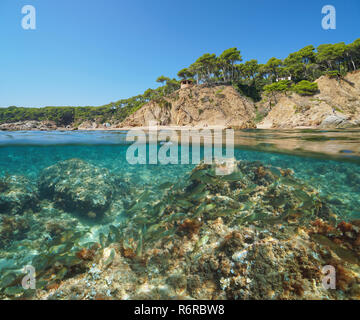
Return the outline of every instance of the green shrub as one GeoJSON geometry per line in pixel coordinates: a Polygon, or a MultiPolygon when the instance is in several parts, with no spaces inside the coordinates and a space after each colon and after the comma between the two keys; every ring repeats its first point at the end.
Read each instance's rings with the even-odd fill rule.
{"type": "Polygon", "coordinates": [[[306,80],[304,80],[292,86],[292,90],[296,93],[302,96],[310,96],[314,95],[319,91],[317,83],[313,82],[310,82],[306,80]]]}
{"type": "Polygon", "coordinates": [[[340,72],[336,70],[331,70],[333,71],[329,71],[325,74],[329,76],[328,77],[332,79],[336,78],[340,78],[341,77],[341,73],[340,72]]]}
{"type": "Polygon", "coordinates": [[[265,114],[257,111],[256,113],[256,117],[255,117],[254,121],[256,124],[261,122],[265,117],[265,114]]]}
{"type": "Polygon", "coordinates": [[[220,89],[215,92],[215,95],[217,96],[220,95],[218,96],[223,96],[222,93],[224,89],[224,87],[223,85],[220,89]]]}
{"type": "Polygon", "coordinates": [[[282,81],[275,82],[271,84],[263,86],[265,87],[263,88],[266,94],[283,93],[287,93],[285,92],[289,91],[290,85],[290,81],[286,80],[282,80],[282,81]]]}

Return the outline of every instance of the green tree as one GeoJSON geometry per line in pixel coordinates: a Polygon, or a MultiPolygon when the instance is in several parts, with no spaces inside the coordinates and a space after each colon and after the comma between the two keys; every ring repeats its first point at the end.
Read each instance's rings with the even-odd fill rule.
{"type": "Polygon", "coordinates": [[[317,83],[313,82],[309,82],[309,81],[304,80],[294,85],[293,85],[291,89],[298,94],[304,96],[311,96],[317,93],[319,89],[317,83]]]}
{"type": "Polygon", "coordinates": [[[158,77],[156,81],[157,82],[163,84],[161,85],[167,84],[165,83],[171,79],[167,77],[166,77],[162,75],[163,76],[158,77]]]}
{"type": "Polygon", "coordinates": [[[218,60],[218,65],[222,72],[223,80],[226,82],[233,80],[234,80],[235,72],[235,68],[236,69],[234,66],[236,62],[240,62],[242,61],[242,57],[240,52],[236,47],[225,50],[219,57],[218,60]]]}
{"type": "Polygon", "coordinates": [[[275,103],[277,103],[277,95],[280,93],[287,93],[285,92],[289,91],[290,85],[290,81],[286,80],[280,80],[282,81],[275,82],[271,84],[264,86],[264,90],[265,94],[269,96],[274,99],[275,103]]]}
{"type": "Polygon", "coordinates": [[[177,75],[180,78],[184,80],[186,80],[190,78],[193,78],[195,74],[188,69],[189,68],[185,68],[181,70],[180,70],[177,75]]]}
{"type": "Polygon", "coordinates": [[[270,59],[269,60],[264,67],[265,72],[271,77],[272,75],[273,81],[273,82],[278,78],[280,73],[280,69],[282,65],[282,60],[281,60],[274,57],[270,59]]]}
{"type": "Polygon", "coordinates": [[[259,67],[260,67],[257,60],[253,59],[254,60],[246,61],[243,65],[242,72],[245,79],[249,81],[254,80],[259,71],[259,67]]]}
{"type": "Polygon", "coordinates": [[[292,53],[284,60],[285,72],[292,77],[293,81],[300,81],[306,79],[308,79],[310,75],[312,70],[310,66],[315,62],[315,48],[310,45],[296,52],[292,53]]]}
{"type": "Polygon", "coordinates": [[[352,43],[346,46],[345,53],[345,55],[349,65],[348,70],[356,70],[357,68],[357,64],[360,63],[360,39],[357,39],[352,43]]]}
{"type": "Polygon", "coordinates": [[[202,75],[203,79],[206,83],[210,81],[213,74],[216,70],[217,66],[217,59],[215,54],[211,54],[207,53],[205,54],[196,60],[198,61],[194,62],[199,66],[201,75],[202,75]]]}
{"type": "Polygon", "coordinates": [[[200,64],[196,62],[192,64],[191,64],[189,68],[190,71],[194,76],[197,82],[198,85],[200,82],[203,78],[203,66],[200,64]]]}
{"type": "Polygon", "coordinates": [[[156,81],[157,82],[162,84],[162,93],[164,96],[166,89],[166,84],[169,80],[170,82],[170,78],[166,77],[162,75],[163,76],[158,77],[156,81]]]}
{"type": "Polygon", "coordinates": [[[316,56],[316,60],[322,69],[326,71],[331,70],[337,70],[341,71],[341,64],[344,60],[344,58],[346,47],[345,43],[341,42],[343,43],[333,44],[324,44],[319,46],[317,50],[318,52],[316,56]]]}
{"type": "Polygon", "coordinates": [[[168,80],[166,84],[165,89],[166,94],[170,94],[175,91],[179,89],[180,89],[180,82],[175,79],[170,79],[172,80],[168,80]]]}

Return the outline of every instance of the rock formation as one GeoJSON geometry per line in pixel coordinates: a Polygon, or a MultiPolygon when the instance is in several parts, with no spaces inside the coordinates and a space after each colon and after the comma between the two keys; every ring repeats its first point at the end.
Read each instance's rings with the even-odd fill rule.
{"type": "Polygon", "coordinates": [[[282,95],[278,98],[275,106],[273,106],[268,114],[262,122],[258,124],[258,128],[264,129],[269,128],[299,128],[303,127],[322,128],[347,128],[360,126],[360,71],[350,73],[343,79],[339,80],[335,79],[331,79],[327,76],[323,76],[316,81],[319,88],[319,93],[313,96],[309,97],[300,96],[294,93],[286,95],[282,95]]]}
{"type": "Polygon", "coordinates": [[[242,128],[256,128],[253,120],[255,116],[255,106],[251,100],[241,95],[231,86],[207,86],[201,85],[188,88],[180,89],[167,97],[152,101],[147,104],[123,121],[118,127],[128,127],[147,126],[150,122],[155,121],[158,125],[171,126],[220,126],[242,128]]]}

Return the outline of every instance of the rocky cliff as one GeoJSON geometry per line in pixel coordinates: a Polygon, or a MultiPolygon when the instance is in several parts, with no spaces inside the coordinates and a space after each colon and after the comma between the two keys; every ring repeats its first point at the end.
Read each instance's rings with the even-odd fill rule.
{"type": "Polygon", "coordinates": [[[254,121],[255,115],[255,105],[251,100],[241,95],[231,86],[208,86],[200,85],[187,88],[181,89],[166,97],[148,103],[136,112],[124,120],[118,127],[129,127],[146,126],[152,121],[156,121],[158,125],[169,126],[222,126],[236,128],[256,128],[254,121]]]}
{"type": "Polygon", "coordinates": [[[322,128],[341,128],[360,127],[360,71],[350,73],[343,79],[331,79],[327,76],[323,76],[316,81],[320,90],[315,96],[301,96],[295,93],[280,94],[274,99],[267,98],[256,104],[250,99],[238,93],[232,86],[218,85],[199,85],[181,89],[167,96],[151,101],[121,122],[115,119],[111,119],[105,123],[96,120],[69,125],[65,128],[59,127],[52,121],[26,121],[0,124],[0,130],[96,130],[115,130],[121,128],[148,126],[152,121],[162,126],[196,126],[200,127],[213,126],[220,126],[237,129],[257,128],[261,129],[322,128]],[[254,124],[262,114],[266,115],[260,123],[254,124]]]}
{"type": "Polygon", "coordinates": [[[266,116],[263,121],[258,124],[258,128],[299,128],[303,127],[324,128],[347,128],[360,126],[360,71],[350,73],[343,79],[339,80],[335,79],[331,79],[327,76],[323,76],[316,81],[319,88],[319,93],[310,97],[306,97],[300,96],[294,93],[286,95],[278,96],[276,105],[272,107],[270,112],[266,116]]]}

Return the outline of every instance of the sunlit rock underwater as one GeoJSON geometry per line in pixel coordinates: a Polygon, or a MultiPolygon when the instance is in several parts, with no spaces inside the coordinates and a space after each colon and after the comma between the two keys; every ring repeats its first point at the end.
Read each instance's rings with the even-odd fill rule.
{"type": "MultiPolygon", "coordinates": [[[[127,144],[105,142],[114,139],[113,133],[98,133],[93,139],[97,143],[79,143],[39,144],[41,137],[34,143],[17,144],[3,143],[0,147],[0,299],[113,300],[124,299],[360,299],[360,166],[356,159],[335,159],[330,156],[273,152],[239,147],[235,149],[234,170],[228,175],[217,175],[219,164],[131,165],[126,161],[127,144]],[[36,288],[24,289],[22,283],[25,275],[24,268],[28,264],[36,270],[36,288]],[[335,289],[328,289],[323,283],[325,265],[336,269],[335,289]]],[[[24,140],[24,133],[17,133],[24,140]]]]}
{"type": "Polygon", "coordinates": [[[89,218],[95,218],[104,214],[117,194],[126,195],[126,187],[119,177],[113,175],[105,168],[99,168],[83,161],[79,159],[70,159],[56,164],[43,170],[39,179],[39,191],[42,196],[50,199],[59,206],[69,211],[76,211],[83,215],[85,215],[89,218]]]}
{"type": "Polygon", "coordinates": [[[0,214],[21,214],[24,210],[36,208],[36,206],[38,199],[37,190],[35,185],[29,181],[26,177],[13,175],[15,176],[6,175],[8,176],[0,178],[0,190],[1,194],[0,199],[0,214]]]}

